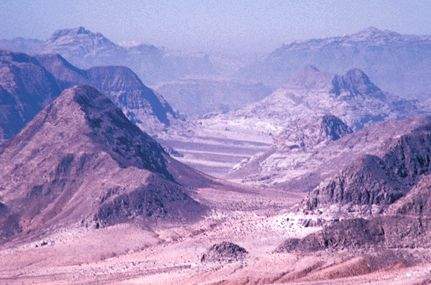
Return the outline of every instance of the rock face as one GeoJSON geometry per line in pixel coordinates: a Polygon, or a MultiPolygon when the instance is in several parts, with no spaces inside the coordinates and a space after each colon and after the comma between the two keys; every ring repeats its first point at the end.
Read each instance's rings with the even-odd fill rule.
{"type": "Polygon", "coordinates": [[[0,125],[0,139],[7,140],[23,128],[27,122],[33,118],[44,106],[59,94],[63,89],[82,84],[93,86],[105,94],[122,109],[128,118],[143,130],[153,134],[159,133],[167,128],[174,122],[179,119],[178,115],[163,98],[144,85],[133,71],[126,67],[114,66],[94,67],[88,70],[82,70],[72,65],[59,55],[55,54],[43,55],[32,57],[23,54],[1,51],[0,56],[2,66],[0,76],[0,108],[5,111],[0,115],[3,119],[0,125]]]}
{"type": "Polygon", "coordinates": [[[342,170],[341,173],[329,181],[324,183],[315,190],[311,192],[307,204],[309,209],[314,209],[320,206],[334,203],[360,205],[366,206],[377,205],[388,205],[393,203],[407,193],[420,178],[431,170],[431,124],[425,121],[422,125],[408,133],[399,135],[386,145],[382,147],[382,153],[380,156],[364,154],[351,164],[342,170]]]}
{"type": "Polygon", "coordinates": [[[3,240],[17,234],[36,233],[53,227],[81,223],[95,223],[100,226],[124,222],[134,222],[143,223],[168,220],[185,221],[198,218],[205,212],[205,208],[189,197],[187,188],[194,185],[209,183],[206,178],[171,158],[158,143],[130,122],[119,109],[106,97],[93,88],[85,85],[64,90],[61,95],[35,117],[22,132],[4,144],[0,150],[0,195],[2,199],[2,209],[7,211],[6,220],[2,216],[0,227],[3,240]]]}
{"type": "Polygon", "coordinates": [[[100,33],[93,32],[83,27],[76,28],[56,30],[47,41],[29,40],[19,38],[14,40],[0,40],[0,48],[32,54],[49,54],[56,53],[61,55],[74,65],[85,69],[96,66],[116,65],[127,66],[139,74],[146,84],[154,84],[170,80],[173,80],[188,76],[205,76],[216,72],[208,56],[204,54],[177,54],[171,53],[162,48],[146,44],[141,44],[136,46],[128,47],[121,46],[113,42],[100,33]]]}
{"type": "Polygon", "coordinates": [[[73,66],[59,55],[38,55],[39,62],[58,79],[64,87],[70,87],[74,85],[83,84],[91,85],[106,95],[123,110],[127,117],[144,131],[154,134],[170,126],[172,122],[179,118],[179,116],[166,101],[164,98],[157,94],[151,89],[145,86],[136,74],[129,68],[122,66],[109,66],[93,67],[87,70],[82,70],[73,66]]]}
{"type": "Polygon", "coordinates": [[[297,122],[289,128],[282,131],[282,133],[274,138],[276,145],[283,149],[303,149],[312,148],[320,144],[330,141],[334,141],[339,139],[345,135],[353,132],[351,128],[348,126],[340,119],[333,115],[327,114],[320,117],[310,117],[307,121],[303,120],[297,122]]]}
{"type": "Polygon", "coordinates": [[[430,193],[431,175],[425,175],[415,187],[395,202],[390,204],[380,214],[366,218],[348,218],[325,225],[322,230],[307,236],[301,239],[295,238],[286,240],[278,247],[277,251],[285,252],[298,251],[303,252],[325,250],[359,249],[362,250],[372,248],[387,248],[391,249],[398,248],[427,248],[431,247],[431,197],[430,193]]]}
{"type": "MultiPolygon", "coordinates": [[[[317,188],[310,192],[303,204],[303,211],[306,215],[311,212],[336,221],[325,224],[322,230],[300,239],[289,239],[279,246],[279,251],[311,251],[329,249],[364,249],[369,247],[398,248],[426,248],[431,247],[431,173],[430,153],[431,145],[431,119],[427,118],[399,121],[396,135],[393,134],[379,144],[379,151],[368,149],[372,154],[363,153],[345,166],[335,175],[324,180],[317,188]]],[[[389,130],[387,123],[376,127],[380,132],[380,137],[389,130]]]]}
{"type": "Polygon", "coordinates": [[[332,225],[327,226],[321,231],[317,233],[309,235],[302,239],[289,239],[282,243],[277,250],[281,252],[300,251],[315,251],[329,249],[363,248],[365,246],[376,245],[384,241],[384,229],[375,224],[365,219],[353,219],[333,223],[332,225]]]}
{"type": "Polygon", "coordinates": [[[321,122],[321,126],[322,134],[326,137],[331,140],[337,140],[347,134],[352,133],[352,129],[348,126],[341,120],[335,116],[331,115],[324,115],[322,118],[321,122]]]}
{"type": "Polygon", "coordinates": [[[390,216],[386,216],[376,217],[368,220],[361,218],[348,219],[332,223],[330,225],[324,226],[322,230],[307,236],[301,239],[295,238],[289,239],[284,242],[275,250],[281,252],[290,252],[294,251],[305,252],[324,250],[365,250],[375,248],[424,248],[431,247],[430,236],[431,238],[431,227],[430,216],[425,217],[404,215],[390,216]]]}
{"type": "Polygon", "coordinates": [[[92,85],[103,93],[108,95],[123,111],[129,119],[143,130],[154,134],[170,126],[173,121],[179,119],[179,115],[175,112],[165,99],[143,84],[135,73],[126,67],[111,67],[94,67],[87,70],[87,74],[92,85]]]}
{"type": "Polygon", "coordinates": [[[33,58],[21,53],[14,53],[0,50],[0,141],[9,139],[14,135],[49,102],[59,94],[60,89],[54,77],[48,72],[33,58]]]}
{"type": "Polygon", "coordinates": [[[233,243],[229,242],[223,242],[221,243],[212,245],[201,257],[201,262],[228,262],[239,261],[244,259],[248,253],[245,249],[233,243]]]}
{"type": "Polygon", "coordinates": [[[343,36],[288,43],[275,50],[262,60],[240,70],[239,77],[270,83],[277,87],[282,86],[297,70],[309,65],[313,65],[321,69],[334,73],[341,73],[352,68],[359,68],[367,73],[382,88],[395,94],[412,98],[427,98],[430,89],[429,80],[422,80],[430,77],[431,49],[431,36],[403,35],[392,31],[369,28],[355,34],[343,36]]]}
{"type": "Polygon", "coordinates": [[[378,99],[385,99],[385,95],[368,77],[362,70],[358,69],[351,69],[343,75],[336,75],[332,80],[332,87],[331,92],[336,96],[341,96],[345,94],[348,96],[367,96],[374,97],[378,99]]]}

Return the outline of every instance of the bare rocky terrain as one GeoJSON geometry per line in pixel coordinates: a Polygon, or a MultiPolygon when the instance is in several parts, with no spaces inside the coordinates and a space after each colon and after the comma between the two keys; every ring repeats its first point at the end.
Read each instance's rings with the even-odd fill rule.
{"type": "Polygon", "coordinates": [[[25,238],[47,232],[52,228],[76,224],[101,227],[133,220],[137,222],[171,220],[183,221],[196,219],[205,212],[206,208],[190,197],[191,186],[210,184],[205,176],[173,160],[169,156],[157,142],[130,122],[119,109],[106,97],[93,88],[85,86],[66,89],[57,99],[38,114],[21,133],[1,146],[0,163],[2,170],[0,174],[3,218],[0,225],[3,243],[12,237],[25,238]]]}
{"type": "Polygon", "coordinates": [[[0,128],[0,138],[9,139],[18,132],[45,106],[58,96],[63,89],[79,85],[90,85],[107,95],[126,115],[131,121],[143,130],[152,134],[158,133],[160,134],[172,125],[183,124],[183,118],[169,105],[165,99],[143,84],[137,75],[127,67],[121,66],[109,66],[93,67],[87,70],[79,69],[71,64],[58,54],[47,54],[31,57],[25,54],[5,51],[0,51],[0,60],[2,73],[0,77],[0,89],[1,95],[0,107],[3,111],[1,115],[3,119],[0,128]]]}
{"type": "MultiPolygon", "coordinates": [[[[225,79],[214,71],[209,57],[176,54],[150,45],[120,46],[99,33],[81,28],[58,30],[46,41],[20,39],[0,40],[0,46],[30,54],[0,50],[0,284],[431,284],[431,121],[424,101],[402,99],[391,92],[394,80],[402,79],[407,89],[426,73],[428,36],[409,36],[371,28],[354,35],[286,44],[257,65],[259,74],[243,72],[245,77],[271,78],[264,82],[279,89],[273,92],[261,83],[225,79]],[[417,74],[401,73],[385,78],[395,63],[409,71],[417,69],[417,74]],[[143,80],[153,83],[168,99],[143,84],[143,80]],[[399,60],[390,63],[386,57],[392,47],[399,60]],[[411,54],[417,51],[420,62],[411,61],[411,54]],[[330,64],[321,58],[336,54],[330,64]],[[308,64],[316,62],[330,73],[308,64]],[[179,115],[171,103],[189,116],[179,115]]],[[[417,84],[418,88],[403,97],[423,91],[427,84],[417,84]]],[[[233,67],[224,66],[234,73],[233,67]]]]}
{"type": "Polygon", "coordinates": [[[342,73],[353,68],[359,68],[369,75],[378,86],[397,95],[412,99],[417,98],[426,99],[429,95],[429,83],[422,78],[429,78],[429,71],[428,67],[431,59],[430,47],[431,43],[431,35],[417,35],[401,34],[394,31],[369,27],[356,33],[339,36],[301,41],[291,41],[281,46],[254,63],[242,68],[238,73],[238,77],[257,80],[277,87],[281,86],[295,74],[297,70],[309,65],[334,73],[342,73]]]}

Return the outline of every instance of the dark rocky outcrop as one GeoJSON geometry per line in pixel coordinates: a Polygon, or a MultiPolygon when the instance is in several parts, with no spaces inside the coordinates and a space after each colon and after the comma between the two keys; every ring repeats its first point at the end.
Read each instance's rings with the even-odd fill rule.
{"type": "Polygon", "coordinates": [[[331,140],[337,140],[339,139],[345,135],[353,132],[351,128],[345,124],[342,120],[337,117],[333,115],[324,115],[321,120],[321,130],[325,137],[331,140]]]}
{"type": "Polygon", "coordinates": [[[345,168],[341,170],[339,174],[318,187],[310,193],[306,203],[308,209],[313,209],[334,203],[360,205],[377,205],[386,206],[391,204],[406,194],[418,182],[422,175],[429,173],[431,166],[431,125],[428,119],[424,119],[423,123],[415,129],[395,139],[382,147],[381,155],[363,155],[345,168]]]}
{"type": "Polygon", "coordinates": [[[228,262],[239,261],[244,259],[248,253],[245,249],[233,243],[227,241],[212,245],[201,257],[201,262],[228,262]]]}
{"type": "Polygon", "coordinates": [[[317,233],[311,234],[302,239],[292,238],[294,239],[289,239],[282,243],[277,250],[282,252],[285,251],[315,251],[327,249],[361,248],[365,246],[376,245],[383,242],[385,233],[382,227],[377,224],[364,219],[360,219],[345,220],[337,222],[323,228],[323,230],[317,233]]]}
{"type": "Polygon", "coordinates": [[[363,250],[375,248],[427,248],[431,247],[431,216],[426,217],[406,215],[384,215],[367,220],[362,218],[348,219],[335,222],[325,226],[321,231],[311,234],[301,239],[297,238],[287,239],[275,250],[279,252],[308,252],[324,250],[363,250]]]}

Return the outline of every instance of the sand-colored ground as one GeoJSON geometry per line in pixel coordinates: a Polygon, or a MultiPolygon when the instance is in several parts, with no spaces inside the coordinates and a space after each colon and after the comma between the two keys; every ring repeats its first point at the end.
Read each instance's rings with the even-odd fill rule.
{"type": "Polygon", "coordinates": [[[305,228],[299,224],[301,217],[290,213],[288,208],[305,196],[300,193],[291,193],[272,189],[258,190],[232,188],[226,189],[200,189],[194,197],[214,209],[203,219],[196,224],[176,226],[162,225],[144,228],[133,225],[125,224],[101,229],[76,227],[57,231],[37,241],[18,245],[7,244],[0,250],[0,284],[68,284],[72,283],[85,284],[109,283],[114,284],[224,284],[362,284],[369,282],[373,284],[429,284],[431,280],[431,264],[429,259],[430,253],[426,250],[392,251],[360,253],[348,252],[319,252],[307,255],[302,255],[291,253],[274,253],[275,248],[287,237],[302,236],[319,229],[311,227],[305,228]],[[247,249],[249,253],[245,260],[231,263],[200,263],[200,255],[213,244],[222,241],[231,241],[247,249]]]}

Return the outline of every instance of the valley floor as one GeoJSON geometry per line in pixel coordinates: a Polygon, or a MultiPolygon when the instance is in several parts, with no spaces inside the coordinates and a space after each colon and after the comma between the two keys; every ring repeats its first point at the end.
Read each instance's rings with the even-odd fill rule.
{"type": "Polygon", "coordinates": [[[359,253],[343,252],[339,254],[328,252],[321,252],[310,255],[300,255],[292,253],[274,253],[275,248],[288,237],[299,237],[320,229],[316,227],[301,227],[301,217],[290,213],[288,209],[305,195],[272,189],[242,189],[233,185],[223,189],[199,189],[194,198],[214,209],[204,219],[194,224],[185,225],[141,228],[130,224],[124,224],[101,229],[76,227],[55,232],[35,242],[16,245],[4,245],[0,252],[0,284],[20,284],[24,283],[39,284],[101,283],[146,284],[271,284],[275,283],[316,284],[362,284],[369,281],[378,284],[426,284],[431,281],[431,265],[428,252],[416,250],[414,260],[409,251],[403,252],[359,253]],[[245,260],[231,263],[201,263],[200,257],[214,242],[231,241],[245,248],[249,253],[245,260]]]}

